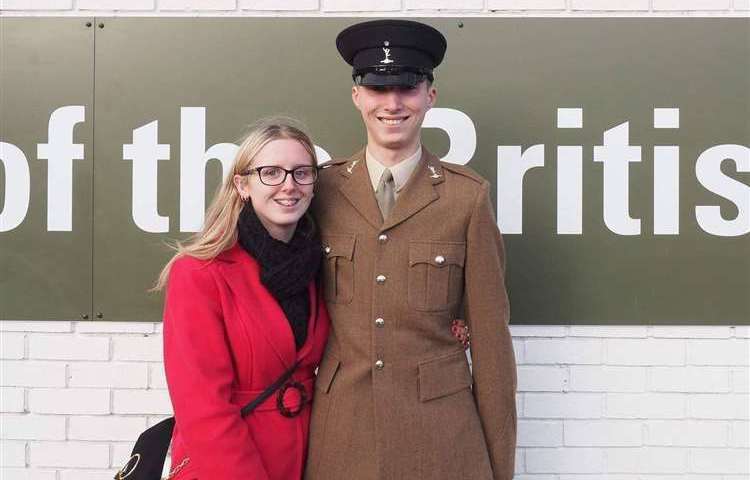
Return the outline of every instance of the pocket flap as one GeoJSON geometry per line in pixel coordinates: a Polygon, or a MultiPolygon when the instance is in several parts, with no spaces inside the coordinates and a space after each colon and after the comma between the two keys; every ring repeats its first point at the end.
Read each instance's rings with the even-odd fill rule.
{"type": "Polygon", "coordinates": [[[352,261],[356,237],[355,235],[327,235],[322,238],[322,245],[327,258],[342,257],[352,261]]]}
{"type": "Polygon", "coordinates": [[[464,242],[410,242],[409,251],[409,261],[410,267],[421,263],[425,263],[439,268],[451,265],[464,266],[466,245],[464,242]]]}
{"type": "Polygon", "coordinates": [[[472,383],[472,379],[465,353],[461,351],[419,362],[418,367],[419,399],[423,402],[455,393],[470,387],[472,383]]]}
{"type": "Polygon", "coordinates": [[[334,357],[326,356],[318,369],[315,386],[316,389],[325,393],[329,392],[331,385],[340,365],[340,361],[334,357]]]}

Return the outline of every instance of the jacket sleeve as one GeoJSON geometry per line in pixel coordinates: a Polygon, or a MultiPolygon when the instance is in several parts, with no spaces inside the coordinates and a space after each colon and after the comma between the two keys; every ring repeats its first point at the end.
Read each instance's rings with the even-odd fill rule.
{"type": "Polygon", "coordinates": [[[465,281],[465,313],[471,332],[471,351],[474,382],[473,390],[491,460],[495,480],[509,480],[513,479],[516,442],[516,368],[511,336],[508,326],[509,306],[504,279],[505,269],[504,247],[489,198],[489,184],[485,181],[480,189],[468,227],[465,281]]]}
{"type": "Polygon", "coordinates": [[[246,422],[241,418],[240,407],[230,403],[231,389],[235,376],[219,294],[214,278],[205,263],[185,256],[175,262],[170,273],[166,296],[164,318],[164,350],[166,378],[178,428],[186,446],[191,464],[197,467],[200,477],[214,479],[247,478],[266,480],[268,476],[246,422]]]}

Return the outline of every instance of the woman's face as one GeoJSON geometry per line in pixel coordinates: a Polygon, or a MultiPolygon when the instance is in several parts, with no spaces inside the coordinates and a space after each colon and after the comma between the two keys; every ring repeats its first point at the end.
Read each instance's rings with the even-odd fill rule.
{"type": "MultiPolygon", "coordinates": [[[[261,182],[259,172],[255,171],[252,175],[245,176],[235,175],[234,182],[242,197],[249,198],[258,217],[271,236],[287,243],[293,235],[298,222],[308,209],[313,196],[314,185],[299,185],[289,173],[280,185],[270,186],[261,182]]],[[[255,157],[251,168],[266,167],[278,167],[289,170],[304,166],[314,166],[313,160],[302,144],[294,139],[277,139],[266,144],[255,157]]],[[[266,170],[283,176],[284,172],[266,170]]]]}

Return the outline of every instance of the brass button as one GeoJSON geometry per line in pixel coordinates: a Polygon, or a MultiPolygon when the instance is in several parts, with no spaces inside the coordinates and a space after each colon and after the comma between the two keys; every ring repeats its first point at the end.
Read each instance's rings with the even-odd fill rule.
{"type": "Polygon", "coordinates": [[[445,257],[441,255],[439,255],[435,257],[434,261],[439,265],[443,265],[445,262],[445,257]]]}
{"type": "Polygon", "coordinates": [[[388,239],[388,237],[386,234],[382,234],[378,236],[378,242],[382,244],[386,243],[388,239]]]}
{"type": "Polygon", "coordinates": [[[326,254],[330,254],[331,250],[330,246],[325,246],[324,251],[326,254]]]}
{"type": "Polygon", "coordinates": [[[376,361],[375,364],[376,369],[381,370],[384,368],[384,362],[380,359],[376,361]]]}
{"type": "Polygon", "coordinates": [[[376,278],[376,283],[381,284],[381,285],[385,283],[386,279],[386,276],[382,275],[378,275],[376,278]]]}
{"type": "Polygon", "coordinates": [[[385,322],[383,318],[376,318],[375,321],[375,325],[382,328],[384,326],[385,322]]]}

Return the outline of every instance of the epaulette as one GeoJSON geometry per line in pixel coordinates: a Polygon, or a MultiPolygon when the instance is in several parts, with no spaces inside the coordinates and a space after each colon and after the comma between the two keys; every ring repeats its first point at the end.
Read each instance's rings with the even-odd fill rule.
{"type": "Polygon", "coordinates": [[[445,162],[441,161],[440,163],[442,168],[451,172],[468,178],[480,184],[486,181],[485,179],[471,168],[463,165],[459,165],[445,162]]]}
{"type": "Polygon", "coordinates": [[[349,159],[345,158],[340,158],[338,159],[333,159],[320,166],[319,169],[324,170],[328,169],[333,167],[342,165],[349,161],[349,159]]]}

